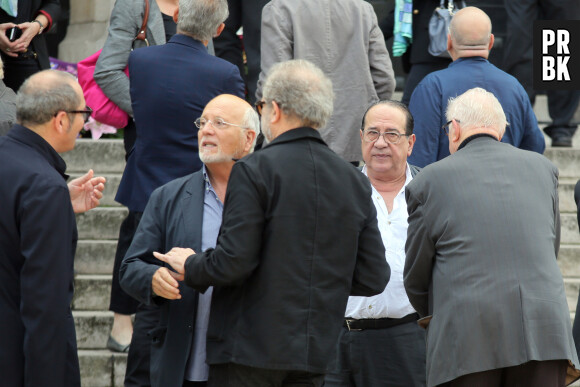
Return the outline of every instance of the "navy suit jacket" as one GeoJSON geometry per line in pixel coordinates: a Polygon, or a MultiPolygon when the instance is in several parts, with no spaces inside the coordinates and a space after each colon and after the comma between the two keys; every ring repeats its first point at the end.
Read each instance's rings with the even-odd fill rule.
{"type": "Polygon", "coordinates": [[[192,343],[197,307],[198,292],[187,286],[180,285],[181,299],[171,301],[154,296],[152,292],[152,277],[163,263],[151,255],[153,251],[165,252],[174,247],[189,247],[197,251],[201,251],[205,183],[202,170],[175,180],[154,191],[145,210],[132,243],[120,267],[120,284],[127,293],[144,304],[156,303],[161,305],[160,325],[150,333],[152,339],[151,354],[151,386],[170,387],[181,387],[184,380],[187,362],[192,343]]]}
{"type": "Polygon", "coordinates": [[[0,385],[7,387],[33,386],[64,387],[80,386],[80,378],[74,321],[70,309],[73,293],[73,262],[77,239],[76,223],[64,174],[66,167],[65,162],[44,139],[32,131],[20,125],[15,125],[7,135],[0,137],[0,257],[0,385]]]}
{"type": "Polygon", "coordinates": [[[447,69],[434,72],[426,76],[415,89],[411,97],[409,108],[414,118],[414,131],[416,139],[412,154],[408,159],[409,163],[422,168],[449,155],[449,145],[448,138],[441,128],[447,121],[445,114],[449,99],[457,97],[472,88],[480,87],[494,94],[502,106],[509,124],[501,141],[522,149],[543,153],[545,146],[544,136],[540,130],[529,98],[521,84],[512,76],[499,69],[482,57],[470,57],[460,58],[451,63],[447,69]]]}
{"type": "Polygon", "coordinates": [[[152,191],[156,188],[176,178],[198,171],[202,165],[198,155],[197,129],[194,124],[195,119],[201,116],[203,109],[210,100],[219,95],[226,93],[244,97],[244,84],[237,67],[226,61],[210,55],[204,45],[199,41],[185,35],[177,34],[166,44],[132,51],[129,60],[130,87],[137,137],[134,147],[130,153],[117,195],[116,200],[133,211],[143,212],[152,191]]]}

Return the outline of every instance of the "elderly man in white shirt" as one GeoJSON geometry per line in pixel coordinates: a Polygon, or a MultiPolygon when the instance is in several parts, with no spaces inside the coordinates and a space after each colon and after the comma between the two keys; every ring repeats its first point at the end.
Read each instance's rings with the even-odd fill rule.
{"type": "Polygon", "coordinates": [[[413,119],[406,105],[393,101],[380,101],[368,108],[363,118],[361,131],[362,153],[365,164],[362,171],[370,180],[372,187],[372,199],[376,207],[379,227],[386,251],[385,256],[391,270],[391,278],[383,293],[372,297],[350,297],[346,308],[344,327],[338,340],[337,370],[327,375],[325,386],[338,387],[414,387],[426,385],[426,354],[425,331],[417,325],[418,315],[411,305],[405,291],[403,283],[403,271],[405,263],[405,244],[407,236],[407,209],[405,197],[405,187],[420,169],[407,163],[407,157],[411,154],[415,140],[413,132],[413,119]]]}

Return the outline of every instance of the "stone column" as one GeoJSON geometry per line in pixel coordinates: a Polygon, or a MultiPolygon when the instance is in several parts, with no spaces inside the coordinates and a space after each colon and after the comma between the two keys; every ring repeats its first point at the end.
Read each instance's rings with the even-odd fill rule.
{"type": "Polygon", "coordinates": [[[115,0],[71,0],[71,18],[66,38],[62,42],[59,47],[59,55],[61,60],[72,62],[76,62],[92,54],[102,48],[107,36],[107,30],[110,16],[115,0]]]}

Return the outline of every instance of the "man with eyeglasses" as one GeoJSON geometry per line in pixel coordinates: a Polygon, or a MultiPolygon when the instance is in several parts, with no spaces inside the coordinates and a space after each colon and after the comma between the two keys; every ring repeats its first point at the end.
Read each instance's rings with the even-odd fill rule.
{"type": "Polygon", "coordinates": [[[204,252],[177,248],[153,254],[184,275],[185,283],[202,292],[214,285],[207,339],[207,362],[210,366],[208,387],[264,386],[323,386],[325,374],[333,367],[334,352],[349,294],[368,296],[382,292],[387,284],[390,272],[384,257],[384,249],[377,226],[376,211],[370,199],[371,191],[369,182],[360,172],[329,149],[318,132],[332,112],[333,91],[331,81],[311,62],[298,60],[279,63],[272,68],[264,85],[261,123],[268,145],[234,164],[229,182],[220,234],[215,248],[204,252]]]}
{"type": "Polygon", "coordinates": [[[208,43],[223,30],[228,11],[226,0],[179,0],[179,9],[174,18],[177,23],[177,32],[166,44],[143,48],[132,52],[129,58],[129,67],[131,100],[136,128],[136,140],[133,149],[129,152],[127,162],[115,200],[128,207],[129,213],[120,228],[113,272],[110,308],[115,314],[115,320],[107,346],[114,351],[128,352],[127,370],[125,380],[125,387],[144,387],[149,385],[149,357],[150,339],[146,333],[157,324],[158,309],[153,305],[141,306],[121,289],[118,280],[118,270],[132,239],[150,195],[157,188],[170,181],[197,171],[203,166],[198,156],[197,128],[194,123],[210,100],[223,93],[244,97],[244,83],[236,66],[222,59],[210,55],[207,50],[208,43]],[[130,316],[137,311],[131,337],[130,316]]]}
{"type": "Polygon", "coordinates": [[[210,288],[203,294],[184,284],[181,277],[152,256],[155,251],[167,251],[175,246],[203,251],[214,247],[220,226],[229,176],[235,161],[252,152],[260,127],[258,115],[247,102],[233,95],[222,95],[211,100],[195,123],[198,128],[199,157],[204,164],[201,170],[166,184],[154,191],[148,203],[132,243],[120,268],[120,284],[127,293],[145,305],[156,304],[161,308],[160,322],[151,332],[151,386],[168,387],[201,387],[206,385],[208,374],[205,345],[212,292],[210,288]]]}
{"type": "Polygon", "coordinates": [[[98,206],[106,179],[93,176],[92,170],[67,184],[66,165],[58,153],[72,150],[78,135],[90,110],[86,105],[81,88],[73,76],[61,71],[47,70],[31,75],[20,88],[16,98],[17,122],[5,136],[0,137],[0,200],[2,208],[0,219],[0,350],[1,385],[9,386],[81,386],[77,354],[75,328],[70,306],[73,295],[73,263],[78,235],[74,213],[84,212],[98,206]]]}
{"type": "Polygon", "coordinates": [[[481,88],[474,88],[451,100],[446,111],[446,119],[451,122],[449,129],[449,146],[450,156],[423,169],[406,187],[405,193],[409,215],[404,273],[404,285],[410,302],[428,327],[427,342],[427,385],[445,387],[495,386],[562,387],[571,383],[580,376],[579,364],[571,328],[570,317],[562,275],[556,261],[560,243],[560,220],[558,198],[558,170],[548,159],[534,152],[523,151],[500,141],[505,132],[506,116],[497,98],[491,93],[481,88]]]}
{"type": "Polygon", "coordinates": [[[413,132],[413,118],[405,104],[394,101],[386,100],[372,104],[364,114],[360,134],[364,164],[362,171],[368,178],[372,187],[371,197],[377,212],[378,225],[386,252],[384,257],[391,269],[391,279],[382,294],[370,297],[351,296],[346,307],[344,323],[338,339],[337,370],[326,376],[325,387],[389,387],[394,386],[425,387],[425,331],[417,325],[418,315],[406,295],[403,283],[403,271],[405,260],[404,248],[407,237],[407,208],[405,198],[405,188],[420,169],[407,163],[407,158],[412,152],[415,139],[413,132]]]}
{"type": "Polygon", "coordinates": [[[446,122],[444,114],[449,99],[453,98],[474,87],[481,87],[495,94],[505,110],[509,126],[501,141],[522,149],[543,153],[545,148],[544,136],[540,130],[532,106],[524,88],[515,78],[491,64],[488,60],[489,55],[494,43],[491,21],[486,13],[475,7],[466,7],[456,12],[451,21],[449,29],[447,48],[453,61],[447,69],[434,72],[426,76],[414,90],[409,103],[409,108],[415,119],[415,132],[417,139],[413,153],[409,158],[409,162],[421,168],[449,156],[448,139],[440,129],[446,122]]]}

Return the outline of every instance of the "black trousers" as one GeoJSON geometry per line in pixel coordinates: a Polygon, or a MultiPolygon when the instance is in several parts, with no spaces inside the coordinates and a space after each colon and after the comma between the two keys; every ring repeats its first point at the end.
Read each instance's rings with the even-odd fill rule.
{"type": "Polygon", "coordinates": [[[504,368],[469,374],[463,376],[438,386],[441,387],[564,387],[566,382],[567,360],[553,360],[551,361],[531,361],[518,366],[504,368]]]}
{"type": "MultiPolygon", "coordinates": [[[[517,78],[527,92],[533,105],[536,93],[533,87],[533,70],[532,66],[533,52],[532,48],[533,38],[533,20],[541,19],[552,20],[575,20],[580,19],[580,2],[576,0],[505,0],[504,4],[507,15],[507,31],[502,69],[517,78]]],[[[572,136],[576,130],[577,125],[570,123],[572,119],[580,101],[580,90],[555,90],[546,92],[548,100],[548,109],[552,123],[544,130],[550,137],[555,138],[563,136],[572,136]]]]}
{"type": "Polygon", "coordinates": [[[319,387],[323,386],[324,380],[324,375],[311,373],[303,371],[281,370],[272,370],[245,366],[228,362],[228,364],[210,365],[208,387],[310,387],[319,387]]]}
{"type": "Polygon", "coordinates": [[[39,62],[37,59],[27,58],[28,59],[10,57],[2,53],[1,57],[4,65],[4,83],[16,93],[20,87],[28,77],[42,70],[39,62]]]}
{"type": "Polygon", "coordinates": [[[370,329],[358,331],[350,331],[346,328],[342,329],[339,336],[338,347],[337,372],[327,373],[324,387],[426,387],[426,337],[425,330],[419,327],[415,321],[407,323],[383,329],[370,329]]]}
{"type": "Polygon", "coordinates": [[[127,360],[127,365],[125,377],[125,387],[146,387],[151,386],[150,375],[150,357],[151,339],[148,333],[158,325],[160,312],[159,308],[155,305],[148,306],[140,304],[136,312],[132,338],[127,360]]]}
{"type": "Polygon", "coordinates": [[[270,0],[228,0],[229,16],[225,23],[226,27],[220,36],[214,40],[215,55],[229,61],[239,67],[240,73],[246,82],[248,96],[248,100],[252,105],[255,101],[255,95],[259,76],[261,69],[260,61],[261,13],[263,6],[270,0]],[[235,33],[243,26],[243,48],[246,54],[247,64],[247,75],[246,73],[242,53],[242,43],[235,33]]]}
{"type": "MultiPolygon", "coordinates": [[[[577,352],[580,356],[580,293],[579,295],[575,315],[573,326],[573,336],[577,352]]],[[[580,224],[580,179],[576,184],[574,192],[574,197],[577,207],[577,218],[579,226],[580,224]]]]}
{"type": "Polygon", "coordinates": [[[115,257],[113,272],[112,285],[109,310],[119,314],[129,315],[133,314],[137,311],[138,301],[133,298],[123,291],[119,283],[119,269],[123,259],[131,243],[143,213],[130,211],[120,226],[119,237],[115,257]]]}

